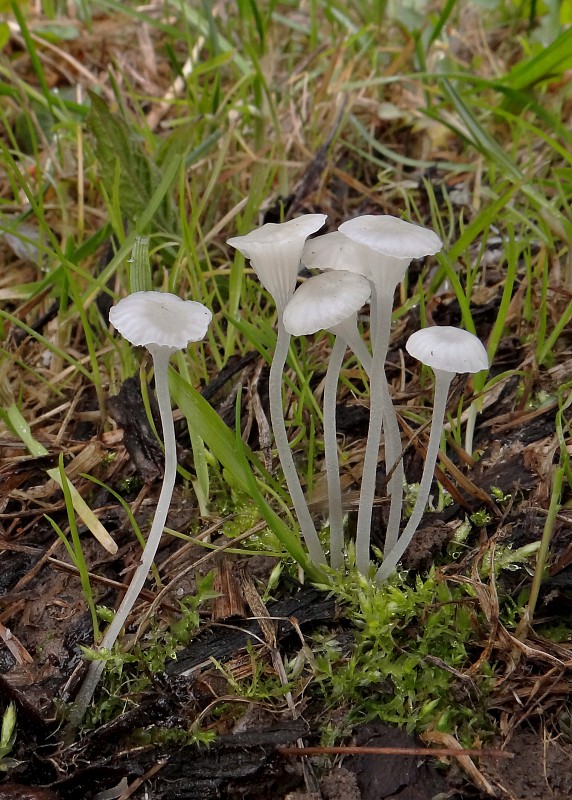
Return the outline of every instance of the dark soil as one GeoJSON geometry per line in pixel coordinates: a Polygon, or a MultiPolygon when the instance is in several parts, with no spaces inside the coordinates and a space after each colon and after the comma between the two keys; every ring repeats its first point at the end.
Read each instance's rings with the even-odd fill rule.
{"type": "Polygon", "coordinates": [[[504,795],[514,800],[526,800],[544,797],[554,800],[568,800],[572,795],[572,746],[569,734],[529,728],[526,724],[514,732],[507,745],[508,749],[515,753],[515,758],[510,761],[499,759],[490,762],[486,757],[481,764],[482,772],[504,795]]]}

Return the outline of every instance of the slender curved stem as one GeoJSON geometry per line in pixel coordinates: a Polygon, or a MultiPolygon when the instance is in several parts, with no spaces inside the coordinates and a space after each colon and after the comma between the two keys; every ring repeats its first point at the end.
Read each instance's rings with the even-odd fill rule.
{"type": "Polygon", "coordinates": [[[329,328],[330,332],[334,333],[337,337],[341,337],[352,351],[362,365],[368,377],[371,377],[372,357],[365,344],[359,332],[357,325],[356,315],[342,322],[329,328]]]}
{"type": "Polygon", "coordinates": [[[295,466],[287,435],[284,418],[282,395],[283,373],[287,358],[290,340],[290,336],[285,329],[282,320],[282,315],[279,311],[278,320],[278,333],[275,352],[270,371],[269,382],[269,395],[271,422],[278,454],[288,489],[308,551],[311,560],[315,565],[326,564],[326,558],[308,508],[295,466]]]}
{"type": "MultiPolygon", "coordinates": [[[[396,415],[393,411],[393,403],[386,380],[382,392],[382,398],[384,407],[383,416],[383,424],[385,431],[385,449],[386,467],[388,474],[393,468],[393,473],[388,486],[391,497],[391,504],[385,542],[385,549],[387,553],[397,540],[401,518],[404,476],[404,470],[401,456],[402,452],[400,433],[396,415]]],[[[356,328],[354,336],[351,331],[344,334],[347,344],[361,363],[371,381],[372,363],[372,358],[356,328]]]]}
{"type": "MultiPolygon", "coordinates": [[[[385,452],[386,470],[388,474],[393,470],[387,489],[391,499],[384,549],[387,554],[391,550],[398,538],[402,512],[403,496],[404,473],[400,431],[384,371],[384,379],[381,385],[381,401],[383,409],[383,426],[385,433],[385,452]]],[[[355,325],[353,330],[344,322],[344,336],[348,344],[362,364],[371,381],[372,367],[372,359],[355,325]]],[[[379,320],[381,310],[374,317],[379,320]]],[[[377,306],[374,301],[371,307],[377,306]]]]}
{"type": "Polygon", "coordinates": [[[384,547],[384,552],[388,553],[397,542],[402,514],[403,498],[404,470],[402,456],[401,436],[392,398],[389,391],[387,380],[383,380],[382,389],[382,400],[384,411],[383,421],[385,436],[385,452],[386,470],[388,474],[393,470],[388,486],[388,490],[391,500],[384,547]]]}
{"type": "Polygon", "coordinates": [[[384,399],[389,394],[384,366],[390,337],[393,292],[382,292],[376,287],[376,312],[377,330],[373,338],[373,354],[370,385],[370,415],[362,478],[358,515],[356,538],[356,566],[361,573],[367,574],[369,563],[370,533],[372,512],[375,493],[378,457],[385,406],[384,399]]]}
{"type": "Polygon", "coordinates": [[[372,357],[359,333],[356,314],[329,329],[336,337],[328,367],[324,392],[324,434],[325,456],[328,491],[330,534],[330,558],[332,567],[340,569],[343,565],[343,512],[337,451],[336,424],[336,408],[337,386],[346,348],[349,346],[362,365],[369,378],[371,374],[372,357]]]}
{"type": "Polygon", "coordinates": [[[330,539],[330,558],[332,567],[338,569],[342,567],[344,562],[343,551],[344,540],[343,531],[343,514],[337,446],[336,427],[336,402],[338,381],[346,349],[346,341],[340,336],[336,336],[334,346],[331,353],[326,374],[323,405],[324,423],[324,440],[326,473],[328,493],[330,539]]]}
{"type": "Polygon", "coordinates": [[[426,453],[426,457],[418,494],[412,513],[404,530],[397,543],[388,553],[376,575],[376,581],[380,583],[387,579],[392,572],[411,541],[422,518],[429,496],[435,468],[438,456],[449,387],[454,374],[440,370],[435,370],[435,389],[434,406],[429,440],[426,453]]]}
{"type": "Polygon", "coordinates": [[[372,352],[375,346],[375,340],[379,327],[379,309],[377,300],[378,290],[372,283],[372,294],[370,300],[370,337],[372,352]]]}
{"type": "MultiPolygon", "coordinates": [[[[172,352],[171,348],[161,347],[152,352],[154,366],[156,390],[163,433],[165,452],[165,465],[163,482],[150,532],[139,564],[133,576],[126,593],[98,649],[111,649],[118,637],[142,589],[151,567],[158,548],[170,505],[175,482],[177,465],[175,436],[168,384],[168,371],[169,359],[172,352]]],[[[81,722],[98,684],[105,665],[105,661],[92,661],[80,690],[76,698],[67,733],[73,733],[81,722]]]]}

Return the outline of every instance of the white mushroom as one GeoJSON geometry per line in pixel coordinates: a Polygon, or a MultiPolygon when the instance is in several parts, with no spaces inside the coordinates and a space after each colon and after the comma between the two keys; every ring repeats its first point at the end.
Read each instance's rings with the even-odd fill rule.
{"type": "MultiPolygon", "coordinates": [[[[139,564],[132,578],[127,591],[98,649],[111,650],[145,582],[157,551],[171,501],[177,470],[176,445],[168,382],[168,366],[170,357],[173,353],[186,347],[189,342],[198,341],[204,338],[212,318],[211,311],[200,303],[184,300],[172,294],[154,291],[133,293],[122,299],[110,311],[109,317],[112,324],[131,344],[146,347],[153,357],[156,391],[164,439],[165,463],[163,482],[150,532],[139,564]]],[[[105,662],[101,660],[91,662],[84,682],[76,698],[74,711],[69,725],[73,731],[81,721],[99,681],[105,662]]]]}
{"type": "Polygon", "coordinates": [[[388,473],[393,470],[389,485],[391,504],[385,542],[385,551],[391,550],[398,538],[401,517],[404,475],[401,460],[401,438],[384,368],[390,338],[393,301],[396,286],[402,281],[411,260],[436,253],[443,244],[434,232],[391,216],[383,215],[365,215],[343,223],[338,231],[360,247],[356,252],[356,261],[348,268],[360,272],[370,280],[374,288],[372,295],[372,332],[373,360],[370,387],[370,417],[361,488],[356,537],[356,563],[359,570],[365,574],[369,565],[369,547],[372,511],[375,494],[378,454],[383,422],[385,426],[386,465],[388,473]]]}
{"type": "Polygon", "coordinates": [[[276,304],[278,313],[278,329],[276,346],[269,377],[269,395],[271,422],[278,454],[292,501],[311,560],[316,564],[324,564],[326,559],[302,490],[290,447],[285,425],[282,398],[283,371],[287,360],[290,338],[284,327],[282,317],[286,305],[294,292],[302,251],[307,237],[323,226],[327,216],[321,214],[308,214],[283,223],[268,223],[246,235],[231,238],[227,242],[250,260],[252,267],[262,283],[272,296],[276,304]]]}
{"type": "Polygon", "coordinates": [[[390,215],[363,215],[345,222],[339,227],[339,231],[344,235],[361,244],[387,256],[399,259],[412,259],[434,254],[441,249],[442,243],[438,236],[431,230],[390,215]]]}
{"type": "Polygon", "coordinates": [[[367,301],[371,293],[371,286],[365,277],[346,271],[328,271],[310,278],[298,288],[284,310],[283,320],[286,330],[292,335],[298,336],[311,334],[321,329],[329,330],[336,335],[326,374],[323,405],[325,461],[328,490],[331,566],[338,569],[343,566],[343,513],[336,439],[336,406],[337,386],[346,346],[354,347],[356,340],[363,349],[362,359],[372,361],[357,329],[357,312],[367,301]]]}
{"type": "Polygon", "coordinates": [[[326,214],[307,214],[283,223],[267,223],[245,235],[229,238],[226,243],[238,250],[249,260],[260,281],[273,298],[280,313],[282,313],[288,301],[294,292],[303,248],[307,237],[321,228],[325,224],[326,214]]]}
{"type": "MultiPolygon", "coordinates": [[[[344,235],[336,231],[316,237],[306,242],[301,257],[302,263],[309,269],[319,269],[327,272],[332,271],[349,272],[362,277],[368,277],[363,270],[363,266],[372,252],[354,243],[344,235]]],[[[355,316],[350,316],[348,322],[344,326],[344,337],[347,344],[362,364],[368,376],[370,375],[372,358],[359,332],[355,316]]]]}
{"type": "Polygon", "coordinates": [[[489,368],[487,352],[478,338],[467,331],[449,326],[435,326],[416,331],[407,341],[406,348],[409,353],[424,364],[433,368],[435,375],[435,394],[430,436],[427,448],[425,462],[417,498],[410,518],[396,545],[388,552],[376,576],[377,582],[382,582],[392,573],[415,533],[421,519],[428,500],[439,448],[446,408],[448,390],[453,377],[458,373],[476,373],[489,368]]]}

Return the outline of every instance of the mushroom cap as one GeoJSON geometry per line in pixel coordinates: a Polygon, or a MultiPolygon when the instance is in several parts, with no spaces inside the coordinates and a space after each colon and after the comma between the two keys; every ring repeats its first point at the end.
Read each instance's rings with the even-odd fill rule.
{"type": "Polygon", "coordinates": [[[480,340],[473,334],[465,330],[450,326],[433,326],[416,331],[410,336],[405,345],[408,353],[418,360],[434,369],[452,373],[476,373],[489,368],[489,362],[487,352],[480,340]]]}
{"type": "Polygon", "coordinates": [[[267,223],[245,235],[229,238],[226,243],[238,250],[251,261],[251,265],[263,285],[271,294],[280,310],[282,310],[294,292],[302,251],[307,237],[321,228],[325,224],[326,214],[306,214],[283,223],[267,223]]]}
{"type": "Polygon", "coordinates": [[[305,244],[301,259],[305,267],[323,270],[343,270],[367,277],[382,292],[392,292],[397,284],[404,278],[410,259],[397,258],[386,255],[354,240],[337,231],[316,237],[305,244]]]}
{"type": "Polygon", "coordinates": [[[356,263],[360,253],[364,248],[338,231],[334,231],[316,237],[306,242],[302,252],[301,261],[308,269],[357,271],[352,268],[356,263]]]}
{"type": "Polygon", "coordinates": [[[389,215],[363,215],[345,222],[339,227],[339,231],[345,236],[382,254],[396,258],[410,260],[428,255],[433,255],[441,249],[442,243],[438,236],[431,230],[389,215]]]}
{"type": "Polygon", "coordinates": [[[256,252],[259,245],[274,245],[278,243],[291,243],[298,240],[301,236],[306,237],[320,229],[324,224],[327,216],[323,214],[306,214],[282,223],[267,223],[245,235],[229,238],[227,243],[241,252],[248,258],[252,258],[251,252],[256,252]]]}
{"type": "Polygon", "coordinates": [[[371,293],[370,283],[364,276],[347,271],[338,270],[324,272],[308,279],[297,289],[284,310],[283,319],[284,326],[291,335],[297,336],[310,334],[322,329],[327,329],[339,324],[357,312],[367,301],[371,293]]]}
{"type": "Polygon", "coordinates": [[[174,351],[184,349],[189,342],[203,340],[212,318],[210,310],[200,303],[183,299],[171,293],[152,291],[139,291],[131,294],[120,300],[109,312],[109,319],[113,326],[132,344],[149,348],[165,347],[174,351]]]}

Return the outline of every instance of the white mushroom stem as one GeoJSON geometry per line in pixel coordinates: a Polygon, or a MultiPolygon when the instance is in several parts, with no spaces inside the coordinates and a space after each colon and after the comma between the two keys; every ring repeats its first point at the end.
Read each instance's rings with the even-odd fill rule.
{"type": "Polygon", "coordinates": [[[359,333],[357,326],[357,318],[355,314],[350,318],[328,329],[336,336],[327,370],[324,391],[324,439],[326,474],[328,490],[330,541],[330,558],[332,567],[338,569],[342,567],[344,562],[343,507],[339,471],[336,429],[336,409],[337,387],[346,349],[348,345],[361,363],[369,377],[371,373],[372,357],[359,333]]]}
{"type": "MultiPolygon", "coordinates": [[[[388,482],[387,489],[390,499],[390,506],[383,552],[388,553],[398,540],[402,512],[403,500],[404,469],[402,458],[401,436],[393,401],[390,393],[385,371],[385,362],[391,331],[391,317],[392,307],[385,310],[381,308],[381,302],[377,300],[378,290],[374,291],[374,301],[370,307],[375,310],[372,319],[377,324],[377,332],[383,325],[383,313],[389,313],[389,318],[386,322],[385,349],[381,371],[380,394],[379,402],[370,390],[371,404],[381,403],[383,417],[384,443],[386,474],[391,476],[388,482]]],[[[375,340],[373,344],[374,352],[376,347],[375,340]]],[[[390,296],[393,297],[393,289],[390,296]]],[[[376,331],[373,331],[375,337],[376,331]]]]}
{"type": "Polygon", "coordinates": [[[156,392],[163,434],[165,457],[164,477],[151,528],[140,562],[131,580],[129,587],[117,612],[103,639],[101,646],[108,649],[112,647],[123,627],[128,616],[144,585],[154,560],[166,521],[175,484],[177,468],[176,444],[168,381],[169,358],[173,351],[167,347],[152,348],[156,392]]]}
{"type": "MultiPolygon", "coordinates": [[[[328,490],[331,564],[335,568],[341,568],[343,564],[343,515],[336,432],[336,405],[337,387],[347,343],[351,342],[367,364],[371,367],[371,357],[360,336],[357,326],[357,311],[370,299],[371,287],[367,278],[347,270],[325,270],[305,281],[293,295],[284,309],[282,320],[285,328],[290,334],[298,336],[311,334],[320,329],[330,330],[336,337],[326,373],[324,396],[324,434],[326,475],[328,490]]],[[[325,237],[325,253],[335,259],[339,255],[335,243],[346,238],[337,234],[331,234],[325,237]]],[[[318,254],[324,255],[324,242],[315,241],[304,245],[307,255],[314,264],[318,254]]]]}
{"type": "Polygon", "coordinates": [[[374,301],[376,308],[376,318],[377,328],[373,336],[373,354],[370,384],[370,416],[361,487],[356,538],[356,566],[361,573],[367,574],[369,563],[370,536],[372,512],[375,495],[378,455],[382,429],[384,422],[386,427],[385,434],[386,463],[388,472],[398,462],[389,484],[391,497],[390,520],[387,531],[387,537],[392,541],[397,540],[401,513],[403,470],[400,460],[401,444],[398,425],[385,374],[385,360],[390,338],[394,287],[389,291],[376,285],[374,301]]]}
{"type": "MultiPolygon", "coordinates": [[[[126,593],[100,645],[98,650],[111,650],[117,639],[143,587],[154,560],[165,524],[175,483],[177,467],[175,435],[168,384],[168,373],[169,359],[174,350],[165,346],[149,347],[153,358],[156,391],[163,433],[165,452],[165,464],[163,481],[151,529],[139,564],[132,578],[126,593]]],[[[97,686],[105,665],[105,660],[91,661],[87,674],[75,700],[74,707],[70,720],[70,728],[75,729],[80,724],[97,686]]]]}
{"type": "Polygon", "coordinates": [[[435,394],[430,436],[427,448],[425,462],[416,501],[411,515],[406,526],[397,543],[392,549],[388,551],[381,566],[376,574],[376,583],[381,583],[391,575],[412,539],[422,518],[429,496],[440,445],[449,387],[455,373],[442,370],[434,369],[435,377],[435,394]]]}
{"type": "MultiPolygon", "coordinates": [[[[383,417],[384,442],[386,474],[391,476],[388,482],[387,490],[390,497],[390,506],[384,545],[384,552],[388,553],[398,540],[402,512],[403,500],[404,468],[402,458],[401,436],[393,401],[390,393],[385,371],[385,363],[391,330],[391,317],[392,307],[384,310],[381,305],[381,299],[371,304],[376,311],[373,317],[377,325],[377,332],[385,323],[386,328],[383,361],[381,369],[380,395],[383,417]],[[389,314],[388,319],[383,323],[383,314],[389,314]]],[[[379,402],[372,394],[371,399],[372,404],[379,402]]],[[[393,299],[395,286],[390,293],[393,299]]],[[[374,338],[373,348],[375,352],[376,347],[374,338]]],[[[376,298],[378,294],[377,288],[375,292],[376,298]]]]}
{"type": "Polygon", "coordinates": [[[390,498],[390,507],[384,546],[384,552],[389,552],[398,540],[403,502],[404,469],[402,457],[401,435],[387,380],[384,371],[382,386],[383,424],[385,432],[385,452],[386,474],[391,474],[387,487],[390,498]]]}
{"type": "Polygon", "coordinates": [[[279,309],[278,316],[278,330],[276,347],[270,370],[269,383],[269,398],[271,422],[278,454],[294,508],[311,561],[317,565],[326,564],[326,557],[320,542],[300,483],[290,447],[285,425],[282,394],[283,374],[286,363],[291,337],[284,327],[282,319],[282,313],[279,309]]]}
{"type": "Polygon", "coordinates": [[[343,549],[344,545],[343,522],[343,511],[338,458],[336,428],[336,405],[338,381],[347,345],[343,337],[337,334],[330,357],[325,380],[323,405],[325,462],[328,493],[329,523],[330,531],[330,556],[331,566],[336,569],[342,569],[344,561],[343,549]]]}
{"type": "Polygon", "coordinates": [[[330,326],[328,330],[337,336],[342,338],[346,344],[352,351],[362,366],[369,378],[371,374],[372,362],[372,356],[365,344],[360,334],[357,324],[357,315],[355,315],[334,326],[330,326]]]}

